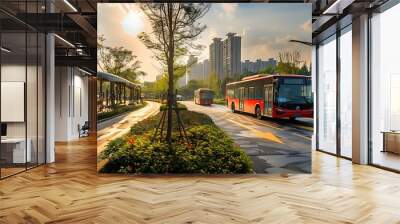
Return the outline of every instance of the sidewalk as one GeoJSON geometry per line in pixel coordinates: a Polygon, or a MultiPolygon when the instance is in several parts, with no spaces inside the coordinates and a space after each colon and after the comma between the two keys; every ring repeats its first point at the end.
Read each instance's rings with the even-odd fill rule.
{"type": "Polygon", "coordinates": [[[106,125],[102,124],[98,126],[103,127],[103,128],[97,131],[97,155],[104,149],[108,142],[114,139],[122,136],[129,132],[131,126],[139,121],[156,114],[160,111],[159,110],[160,104],[155,102],[147,101],[147,105],[144,107],[135,111],[131,112],[127,114],[123,117],[118,117],[105,122],[110,125],[106,125]]]}

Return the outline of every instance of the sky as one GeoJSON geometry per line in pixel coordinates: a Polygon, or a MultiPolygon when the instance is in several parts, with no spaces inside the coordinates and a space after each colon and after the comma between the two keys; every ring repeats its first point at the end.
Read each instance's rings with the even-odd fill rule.
{"type": "MultiPolygon", "coordinates": [[[[208,48],[214,37],[225,38],[227,32],[231,32],[235,33],[241,37],[242,51],[241,61],[248,59],[252,61],[259,59],[266,60],[271,57],[277,59],[280,52],[287,51],[299,51],[301,54],[301,60],[306,62],[309,66],[311,59],[311,47],[302,44],[289,42],[292,39],[311,42],[311,4],[289,3],[285,4],[271,3],[212,3],[211,8],[204,17],[199,20],[200,24],[205,24],[207,27],[195,42],[204,46],[204,50],[197,55],[200,61],[208,58],[209,53],[208,48]]],[[[138,60],[142,62],[141,70],[148,74],[140,79],[142,81],[154,81],[156,76],[161,73],[161,65],[153,58],[153,52],[147,49],[137,37],[140,32],[151,32],[151,26],[144,13],[140,10],[139,3],[98,3],[98,35],[104,35],[105,39],[105,45],[113,47],[117,47],[121,46],[133,51],[138,60]]]]}

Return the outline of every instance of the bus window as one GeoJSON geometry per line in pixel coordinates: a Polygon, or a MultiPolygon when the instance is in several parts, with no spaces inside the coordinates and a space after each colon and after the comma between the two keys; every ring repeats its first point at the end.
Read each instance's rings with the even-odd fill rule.
{"type": "Polygon", "coordinates": [[[262,87],[260,86],[256,86],[255,89],[255,98],[258,99],[262,99],[263,98],[262,87]]]}
{"type": "Polygon", "coordinates": [[[244,90],[244,99],[248,99],[248,87],[245,87],[244,90]]]}
{"type": "Polygon", "coordinates": [[[227,92],[227,96],[232,98],[233,96],[234,98],[234,90],[232,89],[228,89],[227,92]]]}
{"type": "Polygon", "coordinates": [[[254,99],[255,98],[254,94],[255,96],[255,91],[254,93],[255,89],[254,87],[249,87],[249,99],[254,99]]]}

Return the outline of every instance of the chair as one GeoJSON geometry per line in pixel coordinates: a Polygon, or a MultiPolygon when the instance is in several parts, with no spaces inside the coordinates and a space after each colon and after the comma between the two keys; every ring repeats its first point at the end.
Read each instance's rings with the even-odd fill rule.
{"type": "Polygon", "coordinates": [[[89,135],[89,130],[90,128],[89,121],[85,121],[84,125],[81,128],[79,124],[78,126],[79,138],[84,137],[90,136],[89,135]]]}

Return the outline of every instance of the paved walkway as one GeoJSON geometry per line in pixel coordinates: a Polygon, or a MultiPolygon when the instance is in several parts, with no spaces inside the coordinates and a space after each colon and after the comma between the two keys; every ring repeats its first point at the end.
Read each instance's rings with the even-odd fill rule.
{"type": "MultiPolygon", "coordinates": [[[[144,119],[153,115],[157,114],[159,111],[160,104],[155,102],[147,101],[147,105],[144,107],[127,114],[122,119],[120,118],[116,119],[114,123],[104,127],[104,125],[98,125],[103,128],[97,131],[97,152],[98,154],[104,149],[108,142],[114,139],[122,136],[128,133],[132,125],[144,119]]],[[[110,122],[109,120],[105,122],[110,122]]]]}

